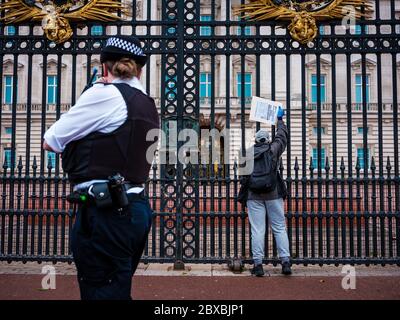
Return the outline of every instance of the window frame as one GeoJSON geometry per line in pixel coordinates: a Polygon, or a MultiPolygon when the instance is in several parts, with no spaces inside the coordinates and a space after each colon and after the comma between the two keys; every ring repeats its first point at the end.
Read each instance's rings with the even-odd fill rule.
{"type": "MultiPolygon", "coordinates": [[[[252,97],[253,93],[253,82],[252,84],[253,78],[253,73],[251,72],[244,72],[243,74],[245,78],[244,86],[245,88],[245,98],[247,98],[252,97]],[[249,95],[246,95],[247,90],[246,89],[246,85],[250,85],[249,92],[250,90],[249,95]],[[250,76],[250,80],[248,81],[246,80],[246,76],[248,75],[250,76]]],[[[241,98],[241,91],[242,83],[241,79],[242,75],[242,72],[237,72],[236,77],[236,81],[237,87],[236,85],[237,93],[237,97],[240,98],[241,98]]]]}
{"type": "Polygon", "coordinates": [[[57,75],[47,75],[46,80],[46,87],[47,101],[47,105],[53,105],[57,103],[57,89],[58,79],[57,75]],[[54,101],[52,100],[54,102],[50,102],[49,97],[50,99],[49,88],[50,87],[52,87],[54,91],[53,96],[54,101]],[[54,83],[50,85],[49,84],[49,80],[50,78],[54,78],[54,83]]]}
{"type": "Polygon", "coordinates": [[[100,36],[104,34],[104,29],[102,25],[92,25],[90,28],[90,35],[93,36],[100,36]],[[96,29],[98,28],[100,27],[101,32],[99,33],[96,29]]]}
{"type": "MultiPolygon", "coordinates": [[[[212,34],[212,27],[210,26],[205,26],[201,25],[200,28],[200,36],[211,36],[212,34]]],[[[203,22],[208,22],[212,21],[212,16],[207,14],[202,14],[204,15],[200,15],[200,21],[203,22]]]]}
{"type": "MultiPolygon", "coordinates": [[[[356,149],[356,162],[358,157],[359,160],[360,170],[361,171],[365,170],[364,169],[364,147],[362,146],[357,146],[356,149]],[[359,156],[359,151],[362,151],[362,157],[359,156]]],[[[367,169],[369,170],[371,166],[371,158],[372,160],[371,153],[372,155],[370,146],[369,145],[367,148],[367,169]]]]}
{"type": "Polygon", "coordinates": [[[15,36],[16,34],[16,27],[13,25],[8,25],[7,27],[6,25],[5,31],[5,35],[10,36],[15,36]],[[12,28],[13,31],[10,34],[10,31],[8,31],[12,28]]]}
{"type": "MultiPolygon", "coordinates": [[[[355,76],[355,96],[354,100],[356,104],[361,104],[363,103],[362,98],[363,100],[362,91],[363,78],[361,73],[356,73],[355,76]],[[357,83],[357,80],[360,79],[360,83],[357,83]],[[359,89],[359,94],[358,92],[359,89]],[[359,95],[359,99],[358,97],[359,95]]],[[[367,99],[366,104],[370,103],[370,74],[366,74],[366,81],[367,99]]]]}
{"type": "Polygon", "coordinates": [[[13,102],[13,92],[14,94],[13,86],[13,82],[14,78],[13,75],[4,75],[3,78],[4,85],[3,90],[3,103],[6,104],[12,104],[13,102]],[[11,89],[10,90],[10,92],[9,101],[7,98],[7,88],[11,89]],[[7,79],[10,79],[10,84],[7,84],[7,79]]]}
{"type": "MultiPolygon", "coordinates": [[[[318,148],[313,146],[312,149],[312,155],[313,167],[318,170],[318,148]],[[315,151],[315,155],[314,153],[315,151]]],[[[326,158],[327,154],[326,152],[327,150],[325,146],[322,146],[321,149],[321,170],[325,170],[326,158]]]]}
{"type": "Polygon", "coordinates": [[[200,75],[199,83],[200,87],[200,98],[207,98],[211,97],[212,89],[212,74],[209,72],[201,72],[200,75]],[[203,96],[202,93],[202,87],[204,84],[206,91],[206,95],[203,96]],[[206,76],[206,80],[204,81],[202,81],[202,76],[204,75],[206,76]]]}
{"type": "MultiPolygon", "coordinates": [[[[317,96],[318,91],[317,90],[317,75],[316,73],[312,73],[311,76],[311,102],[312,104],[316,104],[318,103],[317,96]],[[314,88],[315,90],[315,102],[314,99],[314,88]],[[313,80],[315,78],[315,83],[314,85],[313,80]]],[[[320,79],[321,77],[320,83],[320,87],[321,95],[320,93],[321,99],[321,103],[326,103],[327,99],[327,82],[326,84],[327,75],[325,74],[320,74],[320,79]],[[322,94],[322,89],[323,91],[324,94],[322,94]]]]}
{"type": "Polygon", "coordinates": [[[6,161],[7,168],[11,168],[12,154],[12,149],[9,147],[4,147],[3,149],[3,153],[2,166],[5,162],[6,156],[9,152],[9,156],[7,158],[7,163],[6,161]]]}

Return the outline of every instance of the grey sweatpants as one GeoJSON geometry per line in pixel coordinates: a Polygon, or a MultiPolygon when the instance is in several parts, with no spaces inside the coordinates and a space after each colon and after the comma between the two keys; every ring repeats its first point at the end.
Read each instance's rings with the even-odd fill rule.
{"type": "Polygon", "coordinates": [[[265,218],[268,213],[268,220],[275,238],[278,251],[278,255],[282,261],[289,260],[290,255],[289,248],[289,244],[284,214],[284,207],[283,198],[272,200],[248,200],[247,203],[249,220],[251,225],[251,238],[253,259],[255,265],[261,264],[264,257],[265,236],[266,228],[265,218]]]}

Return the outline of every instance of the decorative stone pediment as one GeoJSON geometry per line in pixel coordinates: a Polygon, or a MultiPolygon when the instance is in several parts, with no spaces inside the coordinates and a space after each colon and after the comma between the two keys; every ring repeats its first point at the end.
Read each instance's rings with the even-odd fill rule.
{"type": "MultiPolygon", "coordinates": [[[[50,73],[57,73],[57,66],[58,64],[56,59],[52,58],[51,58],[47,60],[47,72],[50,73]]],[[[68,66],[64,63],[61,63],[61,68],[64,69],[68,66]]],[[[39,64],[42,69],[43,67],[43,62],[42,62],[39,64]]]]}
{"type": "MultiPolygon", "coordinates": [[[[6,59],[3,63],[3,73],[7,73],[8,74],[13,73],[14,67],[14,60],[12,59],[6,59]]],[[[19,70],[23,68],[25,66],[22,63],[18,62],[18,64],[17,69],[19,70]]]]}
{"type": "MultiPolygon", "coordinates": [[[[376,64],[376,62],[370,59],[367,58],[365,59],[366,63],[366,68],[369,70],[373,70],[375,68],[376,64]]],[[[353,70],[361,70],[361,59],[357,59],[351,63],[351,66],[353,70]]]]}

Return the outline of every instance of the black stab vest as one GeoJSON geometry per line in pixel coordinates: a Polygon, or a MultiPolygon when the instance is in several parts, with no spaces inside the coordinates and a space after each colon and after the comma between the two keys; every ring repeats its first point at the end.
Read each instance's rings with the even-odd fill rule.
{"type": "Polygon", "coordinates": [[[126,180],[136,184],[144,183],[148,176],[153,156],[149,159],[145,159],[148,148],[155,141],[146,141],[147,132],[152,129],[159,129],[159,116],[153,99],[143,93],[143,92],[124,83],[111,84],[117,87],[125,101],[127,108],[127,119],[120,127],[110,133],[94,132],[81,139],[68,143],[62,155],[62,165],[63,169],[68,175],[69,181],[74,184],[94,179],[106,179],[111,175],[119,172],[126,180]]]}

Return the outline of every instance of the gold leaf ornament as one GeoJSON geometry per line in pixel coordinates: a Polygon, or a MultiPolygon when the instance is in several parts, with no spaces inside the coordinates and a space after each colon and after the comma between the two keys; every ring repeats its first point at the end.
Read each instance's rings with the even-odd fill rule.
{"type": "Polygon", "coordinates": [[[120,13],[125,14],[126,12],[125,6],[118,0],[23,0],[4,0],[0,7],[0,12],[4,14],[0,20],[6,24],[16,25],[28,21],[41,21],[43,31],[48,39],[58,44],[67,41],[73,34],[69,21],[100,21],[109,22],[122,19],[116,14],[120,13]]]}
{"type": "Polygon", "coordinates": [[[233,11],[237,15],[242,15],[244,19],[256,21],[276,20],[285,21],[290,21],[287,27],[292,38],[302,44],[306,44],[314,39],[318,34],[317,21],[346,18],[352,20],[359,19],[362,17],[369,17],[372,12],[372,4],[367,0],[273,0],[249,0],[247,3],[233,11]]]}

